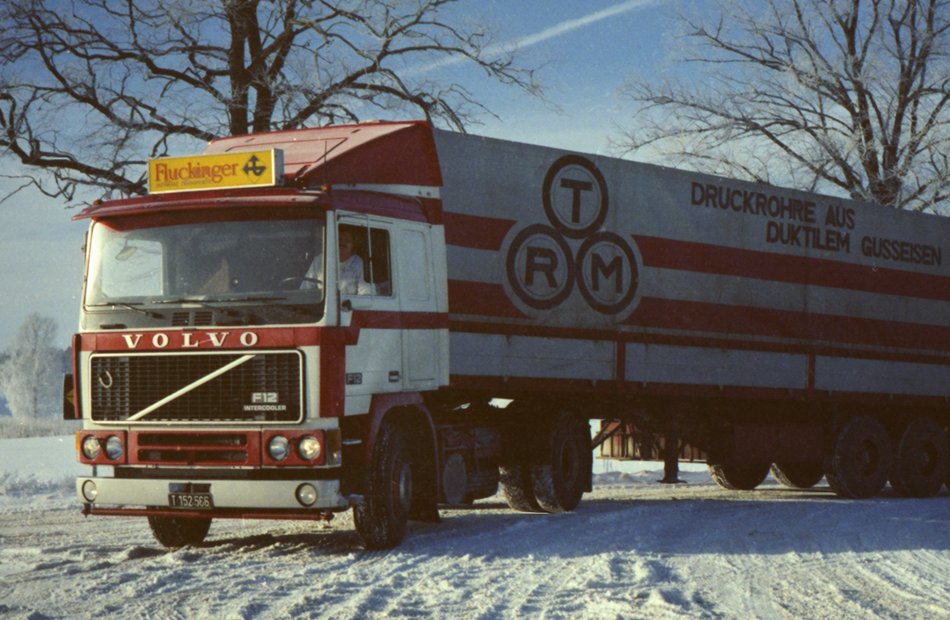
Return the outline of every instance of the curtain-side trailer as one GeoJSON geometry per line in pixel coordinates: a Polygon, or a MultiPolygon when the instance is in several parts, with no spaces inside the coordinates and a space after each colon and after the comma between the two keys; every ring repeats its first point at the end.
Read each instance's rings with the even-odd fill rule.
{"type": "Polygon", "coordinates": [[[653,459],[682,455],[705,460],[719,485],[752,490],[772,471],[785,484],[808,488],[825,476],[834,491],[849,498],[873,496],[889,482],[899,495],[934,496],[950,475],[947,429],[950,417],[950,220],[835,198],[626,161],[438,130],[423,122],[363,124],[249,135],[214,140],[201,156],[151,161],[149,196],[96,202],[77,217],[89,219],[84,294],[65,415],[83,420],[76,442],[80,460],[94,469],[76,483],[85,514],[146,516],[157,539],[168,547],[200,543],[215,518],[325,519],[352,507],[357,530],[368,547],[390,547],[402,541],[408,520],[438,520],[438,507],[503,493],[514,510],[545,512],[573,511],[591,483],[592,449],[607,457],[653,459]],[[593,439],[589,421],[602,421],[593,439]]]}

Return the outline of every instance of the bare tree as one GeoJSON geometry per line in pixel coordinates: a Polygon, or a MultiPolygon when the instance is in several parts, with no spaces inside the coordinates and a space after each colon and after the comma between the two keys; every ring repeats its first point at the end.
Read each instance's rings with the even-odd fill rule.
{"type": "Polygon", "coordinates": [[[62,368],[62,351],[53,347],[56,328],[55,322],[51,319],[34,313],[29,315],[18,330],[8,356],[0,367],[0,389],[6,398],[13,417],[22,420],[57,417],[61,410],[58,401],[62,368]]]}
{"type": "Polygon", "coordinates": [[[719,1],[717,18],[706,24],[702,18],[681,16],[689,43],[681,60],[698,66],[704,79],[696,84],[633,82],[623,92],[638,106],[637,127],[626,130],[619,146],[631,153],[656,148],[675,164],[727,175],[839,193],[893,207],[936,212],[945,211],[950,189],[950,0],[764,0],[760,2],[719,1]]]}
{"type": "Polygon", "coordinates": [[[535,94],[540,92],[532,71],[517,67],[511,55],[491,44],[490,33],[480,26],[454,24],[448,9],[454,0],[73,0],[21,0],[2,4],[0,17],[0,148],[36,172],[29,180],[47,194],[72,200],[76,190],[87,185],[132,195],[145,192],[144,164],[147,158],[161,156],[182,141],[206,141],[218,135],[233,135],[395,114],[421,115],[459,129],[482,107],[460,83],[434,81],[428,68],[452,60],[478,67],[491,78],[535,94]]]}

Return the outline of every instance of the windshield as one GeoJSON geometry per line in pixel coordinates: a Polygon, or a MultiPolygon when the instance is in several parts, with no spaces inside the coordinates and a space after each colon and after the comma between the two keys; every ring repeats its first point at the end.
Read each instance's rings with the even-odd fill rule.
{"type": "Polygon", "coordinates": [[[127,310],[148,307],[196,304],[227,304],[310,305],[322,303],[324,225],[321,217],[312,216],[303,218],[206,221],[168,225],[156,225],[133,218],[97,222],[92,231],[89,271],[84,303],[87,308],[110,306],[127,310]]]}

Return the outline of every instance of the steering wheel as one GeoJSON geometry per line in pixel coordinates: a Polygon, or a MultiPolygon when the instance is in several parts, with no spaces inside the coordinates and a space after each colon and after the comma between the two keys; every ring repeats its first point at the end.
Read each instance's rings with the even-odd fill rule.
{"type": "Polygon", "coordinates": [[[322,287],[320,280],[311,277],[303,276],[292,276],[283,279],[279,284],[279,288],[283,290],[288,290],[299,289],[305,283],[311,283],[315,286],[309,288],[321,289],[322,287]]]}

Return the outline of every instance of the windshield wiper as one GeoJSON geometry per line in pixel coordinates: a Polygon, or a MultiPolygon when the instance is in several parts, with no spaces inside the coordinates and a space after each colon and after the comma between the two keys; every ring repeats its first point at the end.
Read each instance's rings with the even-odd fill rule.
{"type": "Polygon", "coordinates": [[[172,299],[162,299],[153,301],[150,303],[159,304],[179,304],[192,303],[207,306],[210,304],[223,304],[235,302],[252,302],[281,301],[286,299],[286,297],[280,296],[237,296],[233,297],[203,298],[187,297],[172,299]]]}
{"type": "Polygon", "coordinates": [[[139,302],[134,303],[126,302],[108,302],[101,304],[89,304],[90,307],[103,307],[108,306],[124,308],[130,310],[144,314],[152,318],[164,318],[162,314],[151,310],[140,307],[143,303],[139,302]]]}
{"type": "Polygon", "coordinates": [[[160,299],[152,300],[148,303],[159,305],[182,304],[189,303],[201,305],[205,305],[208,300],[202,298],[186,297],[181,298],[169,299],[160,299]]]}
{"type": "Polygon", "coordinates": [[[219,298],[208,300],[206,300],[215,303],[242,302],[255,302],[278,301],[282,301],[288,299],[284,296],[245,296],[243,297],[237,297],[219,298]]]}

